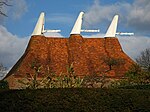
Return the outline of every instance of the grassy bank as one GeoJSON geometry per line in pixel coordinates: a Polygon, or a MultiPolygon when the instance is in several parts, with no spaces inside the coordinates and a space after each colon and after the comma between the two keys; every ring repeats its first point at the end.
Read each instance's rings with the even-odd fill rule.
{"type": "Polygon", "coordinates": [[[73,111],[78,112],[76,111],[89,112],[149,112],[150,110],[150,90],[146,90],[122,89],[89,89],[81,88],[79,89],[50,89],[30,90],[10,90],[0,91],[0,112],[8,112],[12,111],[17,112],[41,112],[45,111],[54,112],[68,112],[73,111]]]}

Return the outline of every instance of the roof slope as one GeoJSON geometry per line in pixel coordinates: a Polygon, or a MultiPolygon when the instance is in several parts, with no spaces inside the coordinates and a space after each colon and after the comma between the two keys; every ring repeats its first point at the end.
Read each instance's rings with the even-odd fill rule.
{"type": "Polygon", "coordinates": [[[101,75],[101,73],[105,73],[109,76],[115,77],[122,76],[128,69],[130,65],[134,63],[123,51],[117,38],[108,38],[110,37],[104,38],[84,38],[80,35],[72,35],[68,38],[50,38],[42,36],[32,36],[29,43],[27,48],[24,54],[14,66],[11,70],[6,77],[6,78],[12,75],[16,77],[24,77],[26,74],[31,73],[29,74],[34,74],[34,70],[30,68],[32,65],[36,63],[40,65],[42,67],[40,72],[41,72],[40,76],[43,76],[49,72],[58,74],[67,72],[67,67],[73,64],[73,67],[76,75],[81,76],[93,74],[97,74],[101,75]],[[118,66],[113,66],[112,70],[109,70],[109,66],[102,60],[106,57],[116,58],[118,59],[120,58],[125,60],[125,63],[118,66]],[[106,73],[107,70],[108,72],[106,73]]]}

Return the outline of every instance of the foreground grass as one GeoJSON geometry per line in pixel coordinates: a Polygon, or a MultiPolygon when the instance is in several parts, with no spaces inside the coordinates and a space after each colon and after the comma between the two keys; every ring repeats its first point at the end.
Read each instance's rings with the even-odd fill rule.
{"type": "Polygon", "coordinates": [[[0,112],[46,112],[73,112],[71,111],[78,112],[150,112],[150,90],[137,90],[129,89],[131,90],[125,89],[91,89],[81,88],[79,89],[49,89],[29,90],[10,90],[0,91],[0,112]]]}

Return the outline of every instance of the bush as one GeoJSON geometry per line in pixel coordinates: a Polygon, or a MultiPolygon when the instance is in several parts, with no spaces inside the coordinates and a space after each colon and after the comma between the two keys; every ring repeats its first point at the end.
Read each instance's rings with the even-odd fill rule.
{"type": "Polygon", "coordinates": [[[58,89],[55,88],[51,89],[47,89],[27,90],[12,90],[0,92],[0,108],[1,112],[14,112],[18,111],[25,112],[29,111],[30,112],[46,112],[96,112],[100,112],[98,111],[105,112],[149,112],[150,110],[150,91],[148,90],[142,90],[112,89],[90,89],[82,88],[58,89]]]}
{"type": "Polygon", "coordinates": [[[34,89],[47,88],[72,88],[81,87],[83,80],[82,78],[76,76],[74,72],[73,65],[72,63],[67,69],[67,73],[65,74],[61,73],[60,75],[53,73],[50,71],[48,65],[47,68],[47,72],[44,76],[43,78],[39,79],[38,80],[38,76],[42,73],[41,72],[42,67],[41,64],[36,60],[31,63],[31,69],[33,69],[35,73],[32,76],[30,73],[26,74],[27,76],[23,79],[18,80],[19,83],[22,84],[22,88],[34,89]]]}
{"type": "Polygon", "coordinates": [[[143,85],[131,85],[121,86],[117,88],[124,89],[145,89],[143,90],[149,89],[150,91],[150,84],[146,85],[147,84],[143,85]]]}
{"type": "Polygon", "coordinates": [[[9,86],[7,81],[3,80],[1,80],[0,83],[0,89],[9,89],[9,86]]]}
{"type": "Polygon", "coordinates": [[[147,88],[150,84],[150,72],[145,71],[141,69],[141,67],[137,64],[133,64],[129,70],[125,75],[124,79],[117,80],[112,83],[111,86],[111,87],[116,88],[132,88],[136,89],[136,88],[140,89],[141,87],[141,89],[146,87],[147,88]]]}

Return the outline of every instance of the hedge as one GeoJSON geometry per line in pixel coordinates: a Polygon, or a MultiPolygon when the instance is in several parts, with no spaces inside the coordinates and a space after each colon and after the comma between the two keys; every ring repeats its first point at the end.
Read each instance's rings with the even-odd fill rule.
{"type": "Polygon", "coordinates": [[[150,112],[150,90],[144,90],[124,89],[97,89],[91,88],[93,89],[81,88],[73,88],[75,89],[69,88],[71,89],[48,89],[28,90],[1,90],[0,93],[0,112],[150,112]]]}

